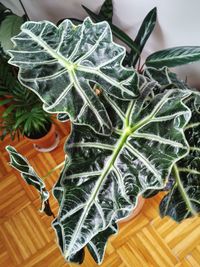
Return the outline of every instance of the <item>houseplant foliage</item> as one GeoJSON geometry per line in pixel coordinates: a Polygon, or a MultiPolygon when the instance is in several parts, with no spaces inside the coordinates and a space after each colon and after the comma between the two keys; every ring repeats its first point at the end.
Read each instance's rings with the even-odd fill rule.
{"type": "Polygon", "coordinates": [[[4,140],[5,137],[9,135],[12,140],[22,135],[35,139],[44,136],[50,129],[52,120],[49,113],[45,112],[42,107],[42,103],[36,95],[25,87],[21,85],[17,78],[18,70],[17,68],[8,64],[9,56],[7,52],[8,50],[13,48],[13,43],[11,40],[12,37],[20,32],[20,27],[27,19],[26,14],[22,17],[16,15],[9,9],[0,3],[0,106],[2,109],[0,113],[0,140],[4,140]]]}
{"type": "Polygon", "coordinates": [[[9,135],[12,140],[19,137],[24,135],[30,138],[38,138],[45,135],[49,129],[51,125],[51,119],[50,114],[44,111],[42,107],[42,103],[38,97],[34,93],[23,86],[20,83],[17,79],[17,69],[13,66],[9,65],[6,58],[0,55],[0,106],[3,108],[0,114],[0,140],[4,140],[5,137],[9,135]]]}
{"type": "MultiPolygon", "coordinates": [[[[199,109],[200,105],[198,92],[190,89],[166,68],[156,69],[151,67],[151,60],[147,59],[148,68],[138,72],[134,69],[122,66],[135,64],[142,49],[155,24],[155,8],[145,19],[136,41],[132,46],[137,48],[135,52],[131,50],[131,60],[127,64],[127,53],[124,48],[113,42],[111,30],[107,22],[93,23],[88,17],[81,25],[75,25],[69,20],[62,21],[58,27],[47,21],[39,22],[26,22],[21,28],[21,33],[12,39],[15,45],[13,50],[9,52],[11,56],[10,63],[19,67],[19,81],[25,86],[37,94],[44,104],[44,109],[51,113],[58,113],[62,119],[65,114],[70,117],[73,125],[71,133],[65,145],[65,151],[67,155],[64,167],[56,184],[53,189],[53,193],[58,201],[60,207],[59,212],[52,224],[57,234],[59,246],[66,260],[81,263],[84,258],[84,249],[86,245],[97,264],[102,262],[108,237],[117,232],[117,222],[130,214],[137,204],[138,197],[149,190],[156,192],[168,188],[169,192],[162,201],[160,208],[162,216],[169,215],[178,221],[191,216],[199,212],[199,183],[198,158],[199,148],[197,138],[199,128],[199,109]],[[145,39],[144,43],[140,41],[145,39]]],[[[198,47],[190,47],[190,49],[180,48],[173,65],[177,65],[197,60],[199,56],[198,47]],[[177,58],[181,54],[181,63],[177,58]],[[182,56],[180,49],[185,52],[182,56]]],[[[9,146],[7,149],[11,158],[11,165],[19,159],[29,164],[16,150],[9,146]]],[[[170,49],[167,56],[165,51],[159,52],[156,56],[158,61],[162,62],[163,52],[167,58],[165,64],[172,64],[174,49],[170,49]]],[[[24,173],[20,166],[15,164],[15,168],[24,173]]],[[[100,14],[104,16],[108,15],[101,10],[100,14]]],[[[112,20],[109,11],[108,21],[112,20]]]]}

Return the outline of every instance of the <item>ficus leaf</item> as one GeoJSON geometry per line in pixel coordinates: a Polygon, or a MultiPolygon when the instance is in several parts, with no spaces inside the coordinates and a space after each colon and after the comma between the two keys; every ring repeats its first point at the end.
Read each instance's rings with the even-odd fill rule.
{"type": "Polygon", "coordinates": [[[181,65],[186,64],[200,60],[200,46],[182,46],[178,47],[175,47],[163,50],[158,51],[154,53],[147,57],[145,64],[152,67],[161,68],[165,66],[168,67],[175,67],[181,65]]]}
{"type": "Polygon", "coordinates": [[[53,214],[50,209],[48,200],[49,198],[49,193],[46,189],[44,181],[38,176],[32,167],[26,159],[21,155],[17,152],[15,148],[11,146],[7,146],[6,149],[9,154],[10,158],[10,165],[14,168],[20,173],[22,177],[28,184],[33,186],[37,189],[40,194],[41,200],[41,206],[40,211],[42,212],[44,211],[48,216],[52,216],[53,214]]]}
{"type": "Polygon", "coordinates": [[[111,131],[111,123],[108,115],[103,105],[95,93],[92,83],[98,83],[104,91],[115,97],[125,99],[131,99],[138,94],[138,90],[135,77],[138,75],[131,69],[123,68],[122,63],[125,53],[125,49],[112,41],[112,36],[110,28],[107,22],[103,22],[95,24],[87,17],[81,25],[75,26],[68,20],[63,21],[58,27],[51,23],[46,21],[40,22],[25,22],[21,28],[21,33],[12,39],[15,44],[15,49],[10,51],[11,59],[9,63],[19,67],[19,79],[22,84],[35,92],[41,99],[44,103],[44,108],[47,112],[54,113],[67,113],[75,124],[85,124],[90,126],[97,132],[108,135],[111,131]]]}
{"type": "MultiPolygon", "coordinates": [[[[115,222],[122,218],[127,216],[134,207],[137,201],[139,195],[148,189],[160,189],[164,187],[172,166],[176,161],[184,156],[188,153],[187,143],[184,137],[183,128],[190,118],[191,113],[188,107],[183,104],[183,100],[190,95],[191,91],[172,90],[166,91],[151,98],[151,92],[150,87],[153,91],[155,84],[154,82],[149,84],[141,91],[141,95],[137,100],[129,101],[123,119],[123,112],[120,111],[120,107],[113,104],[113,108],[117,108],[123,122],[121,129],[115,130],[109,137],[97,134],[88,127],[83,125],[74,125],[71,135],[65,146],[66,153],[69,157],[60,177],[59,181],[54,188],[54,193],[60,201],[60,208],[56,223],[60,225],[63,234],[62,238],[63,242],[63,254],[68,260],[85,246],[89,246],[94,258],[99,262],[102,257],[104,245],[97,254],[98,248],[94,253],[90,243],[98,234],[107,229],[115,222]]],[[[111,228],[107,234],[110,234],[111,228]]]]}
{"type": "Polygon", "coordinates": [[[172,188],[166,196],[162,199],[160,206],[160,212],[161,216],[169,216],[173,219],[178,222],[182,221],[184,219],[197,215],[200,211],[200,144],[199,140],[200,126],[200,115],[195,107],[195,102],[200,100],[200,96],[197,92],[186,103],[188,107],[192,110],[192,115],[191,119],[189,123],[185,129],[185,134],[188,142],[190,146],[189,154],[178,162],[173,168],[173,175],[175,182],[172,188]]]}

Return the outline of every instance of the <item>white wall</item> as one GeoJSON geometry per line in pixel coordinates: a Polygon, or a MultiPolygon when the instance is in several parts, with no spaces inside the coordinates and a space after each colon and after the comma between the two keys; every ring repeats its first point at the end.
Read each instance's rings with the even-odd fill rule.
{"type": "MultiPolygon", "coordinates": [[[[158,12],[158,22],[155,30],[147,44],[143,56],[144,58],[149,54],[159,49],[176,46],[187,45],[200,45],[200,0],[143,0],[113,0],[114,6],[114,23],[124,30],[125,30],[133,39],[143,19],[150,9],[157,6],[158,12]]],[[[22,0],[27,11],[27,12],[32,20],[40,20],[47,19],[56,22],[60,19],[66,17],[71,17],[84,18],[86,15],[85,11],[82,9],[81,4],[85,5],[94,11],[98,11],[103,0],[32,0],[22,0]]],[[[196,63],[178,68],[183,77],[187,74],[191,82],[198,83],[200,84],[200,63],[196,63]]],[[[22,14],[22,10],[17,0],[2,0],[1,2],[19,14],[22,14]]]]}

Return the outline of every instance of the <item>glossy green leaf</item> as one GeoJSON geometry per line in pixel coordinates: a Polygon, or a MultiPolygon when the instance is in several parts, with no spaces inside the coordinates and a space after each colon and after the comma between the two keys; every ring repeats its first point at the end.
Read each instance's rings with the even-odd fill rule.
{"type": "Polygon", "coordinates": [[[160,212],[161,216],[169,216],[173,219],[178,222],[182,221],[184,219],[200,214],[200,144],[199,140],[200,126],[200,109],[196,111],[195,105],[195,101],[200,101],[200,95],[196,95],[190,98],[186,103],[192,111],[192,115],[191,119],[189,123],[185,129],[185,134],[188,142],[190,146],[189,154],[181,160],[174,166],[173,170],[173,174],[175,182],[172,188],[166,196],[162,199],[160,206],[160,212]]]}
{"type": "Polygon", "coordinates": [[[161,88],[161,92],[162,91],[165,89],[172,89],[176,88],[183,89],[187,89],[190,87],[185,83],[187,82],[179,80],[176,74],[170,71],[168,67],[165,67],[158,69],[151,67],[147,67],[149,68],[144,69],[143,74],[144,75],[151,80],[156,80],[161,88]]]}
{"type": "MultiPolygon", "coordinates": [[[[102,264],[101,263],[103,259],[108,238],[113,234],[117,233],[118,229],[117,224],[113,222],[109,227],[101,232],[100,232],[95,236],[88,242],[87,247],[89,250],[91,255],[98,264],[102,264]]],[[[52,226],[53,226],[57,236],[58,242],[60,248],[62,253],[64,253],[64,237],[61,225],[59,223],[57,218],[53,221],[52,226]]],[[[53,190],[55,198],[56,198],[60,206],[63,196],[64,190],[62,190],[61,179],[62,175],[61,174],[60,178],[55,185],[53,190]]],[[[84,248],[83,248],[75,254],[75,256],[68,259],[70,262],[74,262],[80,264],[83,262],[85,254],[84,252],[84,248]]]]}
{"type": "Polygon", "coordinates": [[[109,21],[107,22],[112,22],[113,12],[113,5],[112,0],[105,0],[102,6],[101,7],[99,14],[99,16],[104,17],[104,20],[109,21]]]}
{"type": "Polygon", "coordinates": [[[32,167],[26,159],[21,155],[17,152],[15,148],[11,146],[7,146],[6,149],[9,154],[10,158],[10,165],[14,168],[20,173],[22,178],[30,185],[34,186],[40,194],[41,200],[41,206],[40,211],[43,212],[43,211],[49,216],[53,215],[52,214],[49,204],[49,193],[46,189],[44,181],[38,176],[32,167]]]}
{"type": "Polygon", "coordinates": [[[117,225],[116,223],[112,223],[110,226],[103,231],[98,233],[97,235],[93,237],[87,245],[87,247],[90,253],[94,259],[98,264],[101,264],[103,260],[106,246],[107,244],[108,238],[112,235],[117,233],[118,229],[117,225]]]}
{"type": "Polygon", "coordinates": [[[60,209],[56,222],[62,230],[63,252],[64,256],[68,260],[79,251],[87,245],[89,246],[94,258],[100,263],[101,261],[105,245],[97,247],[98,241],[93,241],[94,236],[98,240],[98,233],[109,235],[112,229],[108,229],[113,223],[127,216],[135,206],[137,202],[138,196],[148,189],[160,189],[164,187],[167,178],[171,170],[173,164],[188,153],[187,143],[184,137],[183,130],[191,115],[190,111],[182,101],[190,95],[190,91],[170,90],[151,98],[151,90],[154,89],[155,83],[150,82],[141,88],[141,96],[136,100],[125,104],[115,105],[119,99],[113,98],[111,105],[123,122],[122,127],[116,127],[110,136],[105,136],[97,134],[88,127],[83,125],[74,125],[71,135],[65,146],[66,153],[69,157],[60,177],[59,181],[54,188],[54,194],[59,199],[60,205],[60,209]],[[101,231],[109,230],[106,234],[101,231]],[[122,110],[126,107],[126,111],[122,110]]]}
{"type": "Polygon", "coordinates": [[[181,47],[176,47],[158,51],[154,53],[147,57],[145,64],[152,67],[161,68],[165,66],[168,67],[175,67],[181,65],[186,64],[200,60],[200,46],[179,46],[181,47]]]}
{"type": "Polygon", "coordinates": [[[0,45],[5,53],[7,53],[8,50],[13,48],[13,44],[11,40],[11,38],[20,32],[20,28],[24,21],[23,18],[13,14],[6,16],[6,17],[2,22],[0,25],[0,45]]]}
{"type": "Polygon", "coordinates": [[[19,67],[19,79],[22,84],[35,92],[41,99],[44,103],[44,108],[47,112],[54,113],[67,113],[75,124],[85,124],[90,126],[97,132],[108,135],[111,131],[111,123],[108,115],[103,105],[94,91],[93,84],[98,83],[104,91],[117,98],[131,99],[138,94],[138,89],[135,82],[137,74],[131,69],[123,68],[122,63],[125,53],[125,49],[112,41],[112,35],[109,25],[105,22],[94,24],[88,17],[81,25],[75,26],[68,20],[63,21],[58,27],[51,23],[46,21],[40,22],[26,22],[21,28],[21,33],[12,39],[16,45],[14,50],[10,51],[11,59],[9,63],[19,67]]]}
{"type": "Polygon", "coordinates": [[[134,42],[138,48],[138,49],[140,53],[134,53],[132,59],[131,59],[133,67],[136,64],[145,45],[151,34],[155,26],[157,17],[157,9],[155,8],[153,8],[147,15],[143,21],[141,26],[134,41],[134,42]]]}
{"type": "MultiPolygon", "coordinates": [[[[111,23],[108,24],[110,25],[113,35],[119,39],[131,48],[135,53],[140,54],[138,49],[136,45],[132,39],[123,31],[113,24],[111,23]]],[[[99,15],[97,15],[89,9],[83,5],[82,6],[88,14],[95,22],[99,22],[104,20],[104,17],[102,17],[99,15]]]]}

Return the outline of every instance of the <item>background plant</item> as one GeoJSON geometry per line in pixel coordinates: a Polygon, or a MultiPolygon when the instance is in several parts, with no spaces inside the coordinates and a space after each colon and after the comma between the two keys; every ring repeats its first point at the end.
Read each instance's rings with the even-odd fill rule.
{"type": "Polygon", "coordinates": [[[0,4],[0,47],[1,45],[0,54],[0,104],[1,108],[0,121],[0,139],[3,140],[9,134],[12,140],[21,135],[27,135],[25,136],[36,138],[45,134],[49,129],[51,122],[50,115],[43,110],[41,101],[36,95],[25,87],[21,85],[17,78],[18,72],[17,68],[8,64],[7,62],[9,58],[7,51],[13,47],[13,44],[10,39],[20,31],[20,27],[27,18],[25,14],[22,18],[14,14],[13,14],[11,10],[0,4]]]}
{"type": "MultiPolygon", "coordinates": [[[[199,143],[197,137],[199,130],[199,117],[200,99],[199,94],[196,90],[192,90],[165,67],[160,69],[163,65],[172,66],[199,60],[199,47],[179,47],[161,51],[149,56],[146,61],[147,68],[139,68],[139,72],[132,68],[124,67],[127,56],[125,49],[113,42],[110,28],[106,22],[102,22],[95,24],[88,18],[81,24],[76,26],[66,19],[57,26],[49,22],[30,22],[23,24],[21,33],[14,38],[16,46],[10,53],[11,57],[10,63],[19,67],[19,79],[22,84],[32,89],[44,103],[44,109],[51,113],[66,113],[70,118],[73,124],[72,132],[65,145],[65,151],[69,156],[66,160],[65,165],[53,190],[53,195],[57,198],[60,208],[58,215],[53,222],[58,238],[59,245],[66,260],[82,263],[84,256],[84,247],[87,246],[95,261],[101,264],[107,240],[110,235],[117,232],[117,221],[129,215],[137,203],[139,195],[145,194],[149,196],[165,189],[170,192],[164,197],[160,207],[161,215],[169,215],[174,219],[178,221],[198,214],[200,209],[199,196],[199,143]],[[100,94],[95,94],[97,86],[100,94]]],[[[152,28],[151,23],[155,24],[155,16],[148,15],[142,25],[143,29],[139,31],[137,39],[138,44],[137,51],[132,51],[131,62],[135,63],[144,44],[138,40],[147,40],[152,28]]],[[[26,167],[27,176],[32,170],[26,160],[26,165],[16,150],[6,147],[11,157],[11,164],[23,174],[20,164],[26,167]]],[[[103,7],[111,3],[107,0],[103,7]]]]}

